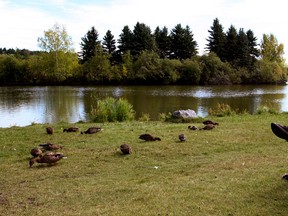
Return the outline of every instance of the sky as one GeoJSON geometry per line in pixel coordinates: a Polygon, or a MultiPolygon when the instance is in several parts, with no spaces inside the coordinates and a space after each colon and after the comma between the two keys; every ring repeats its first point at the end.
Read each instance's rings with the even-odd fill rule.
{"type": "Polygon", "coordinates": [[[72,38],[73,44],[75,51],[80,51],[81,38],[83,38],[93,25],[98,32],[100,41],[109,29],[117,40],[124,26],[128,25],[133,32],[134,27],[137,22],[143,23],[151,28],[152,33],[158,25],[162,29],[165,25],[170,32],[177,24],[181,24],[183,28],[188,25],[198,45],[198,50],[200,55],[204,54],[209,35],[208,30],[210,30],[214,19],[218,18],[225,31],[225,33],[232,24],[238,31],[241,27],[246,31],[251,29],[258,40],[256,41],[260,44],[264,34],[273,34],[277,39],[279,43],[284,43],[285,58],[287,63],[288,55],[288,17],[286,0],[178,0],[28,0],[0,0],[0,48],[26,49],[33,50],[40,50],[36,39],[44,36],[44,32],[52,28],[55,23],[65,26],[68,33],[72,38]]]}

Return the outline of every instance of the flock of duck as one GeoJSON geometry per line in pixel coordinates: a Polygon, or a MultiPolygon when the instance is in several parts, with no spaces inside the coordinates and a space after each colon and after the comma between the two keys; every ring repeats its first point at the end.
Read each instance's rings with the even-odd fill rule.
{"type": "MultiPolygon", "coordinates": [[[[59,160],[67,158],[61,153],[55,151],[62,149],[62,145],[55,144],[48,142],[49,143],[41,144],[37,147],[32,149],[30,153],[34,157],[32,158],[31,158],[29,162],[31,168],[35,163],[44,163],[49,165],[53,165],[57,163],[59,160]]],[[[216,125],[220,125],[218,123],[211,120],[206,120],[204,121],[203,122],[204,126],[203,128],[199,128],[199,130],[212,130],[216,125]]],[[[146,141],[161,141],[161,138],[153,136],[153,135],[147,133],[139,135],[139,139],[146,141]]],[[[90,127],[85,131],[79,133],[84,134],[94,134],[99,132],[103,130],[101,127],[90,127]]],[[[133,153],[131,147],[127,144],[123,144],[121,145],[120,146],[120,151],[125,155],[133,153]]],[[[79,132],[79,128],[77,127],[71,127],[63,129],[63,132],[79,132]]],[[[47,127],[46,129],[46,133],[50,135],[51,135],[55,132],[54,131],[52,127],[47,127]]],[[[179,134],[178,138],[181,142],[186,141],[186,137],[185,134],[179,134]]],[[[188,128],[190,130],[198,130],[197,126],[192,125],[194,126],[189,125],[188,128]]]]}

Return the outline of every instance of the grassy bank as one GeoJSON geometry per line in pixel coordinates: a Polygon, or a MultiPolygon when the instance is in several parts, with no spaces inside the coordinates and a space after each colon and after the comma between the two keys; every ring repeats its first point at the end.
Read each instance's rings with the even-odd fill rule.
{"type": "Polygon", "coordinates": [[[0,128],[0,215],[50,215],[54,214],[63,215],[228,215],[287,215],[288,207],[288,182],[281,179],[282,175],[288,171],[287,142],[276,137],[270,129],[270,122],[276,122],[288,125],[288,114],[275,115],[269,114],[261,115],[246,115],[230,117],[212,118],[221,125],[210,131],[201,130],[191,131],[187,130],[187,125],[195,125],[202,128],[202,123],[180,123],[146,122],[113,123],[101,124],[83,123],[74,124],[84,130],[93,125],[101,126],[104,130],[97,134],[63,133],[63,129],[70,125],[63,123],[52,125],[55,131],[54,135],[48,135],[44,132],[47,125],[34,125],[23,127],[0,128]],[[51,166],[36,164],[29,169],[30,150],[40,144],[47,142],[53,142],[64,146],[61,152],[67,156],[66,160],[59,161],[57,165],[51,166]],[[160,137],[163,141],[145,142],[138,139],[139,135],[147,132],[160,137]],[[132,147],[133,154],[124,156],[120,153],[119,146],[125,142],[132,147]],[[182,132],[187,136],[187,142],[178,142],[178,136],[182,132]]]}

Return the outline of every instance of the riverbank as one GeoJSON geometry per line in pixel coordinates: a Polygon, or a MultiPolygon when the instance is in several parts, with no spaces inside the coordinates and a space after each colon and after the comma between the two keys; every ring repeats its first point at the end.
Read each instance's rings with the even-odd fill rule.
{"type": "Polygon", "coordinates": [[[283,215],[287,213],[288,182],[281,178],[284,173],[288,172],[287,155],[287,142],[276,137],[272,132],[270,126],[271,122],[276,122],[288,125],[288,114],[281,114],[243,115],[228,117],[212,118],[220,124],[212,131],[200,130],[188,130],[188,125],[194,125],[200,128],[204,126],[201,122],[191,123],[167,123],[159,121],[97,124],[93,123],[79,123],[75,124],[82,131],[91,126],[100,126],[105,130],[93,135],[74,133],[62,133],[63,129],[71,125],[62,122],[54,125],[42,124],[35,124],[25,127],[0,128],[0,182],[0,212],[4,215],[31,215],[35,214],[48,215],[54,214],[69,215],[283,215]],[[49,142],[56,143],[63,146],[62,152],[68,159],[59,161],[55,166],[36,164],[29,168],[30,150],[40,144],[49,142]],[[150,133],[161,138],[161,141],[145,142],[138,138],[141,133],[150,133]],[[120,153],[119,146],[125,142],[132,147],[132,154],[124,156],[120,153]],[[48,125],[54,128],[54,135],[46,134],[45,129],[48,125]],[[178,137],[183,132],[187,137],[186,142],[179,142],[178,137]]]}

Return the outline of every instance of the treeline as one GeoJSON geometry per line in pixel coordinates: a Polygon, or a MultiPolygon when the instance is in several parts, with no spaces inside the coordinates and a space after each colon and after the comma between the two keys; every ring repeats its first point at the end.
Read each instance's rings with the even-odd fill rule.
{"type": "Polygon", "coordinates": [[[279,44],[274,35],[268,35],[264,34],[260,46],[252,30],[245,31],[241,27],[238,31],[232,24],[226,32],[216,17],[208,33],[206,49],[207,53],[203,55],[198,55],[198,45],[189,26],[182,27],[179,23],[170,31],[165,27],[158,27],[152,32],[149,26],[142,23],[137,22],[132,32],[128,26],[124,26],[117,42],[109,29],[100,41],[98,31],[93,27],[82,37],[81,50],[78,54],[73,51],[71,39],[67,33],[65,28],[55,24],[52,29],[44,32],[44,37],[38,38],[38,42],[43,51],[16,50],[0,48],[0,84],[107,84],[178,84],[201,85],[242,84],[276,83],[285,80],[287,75],[287,68],[285,64],[283,44],[279,44]]]}

